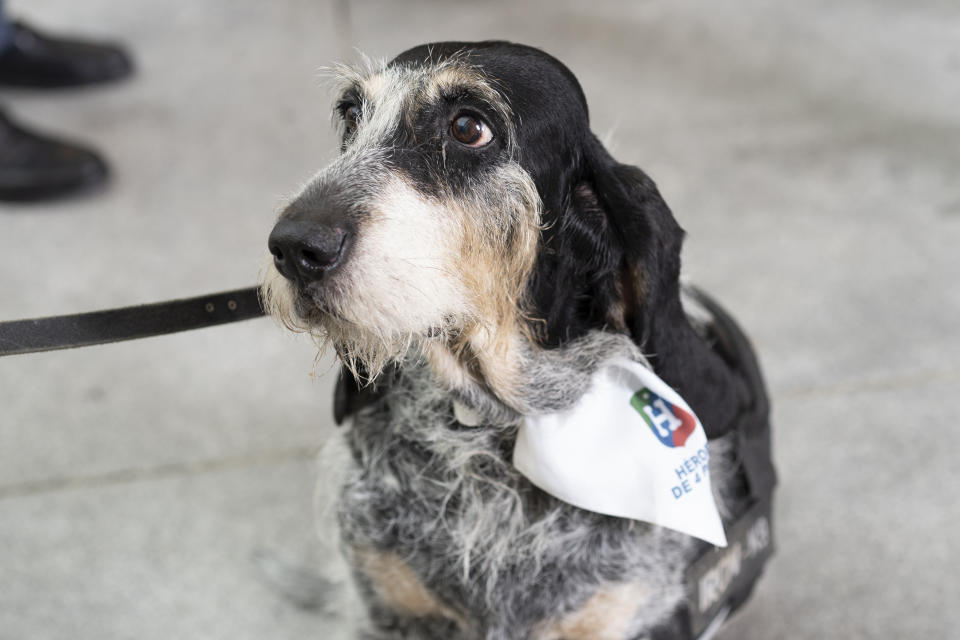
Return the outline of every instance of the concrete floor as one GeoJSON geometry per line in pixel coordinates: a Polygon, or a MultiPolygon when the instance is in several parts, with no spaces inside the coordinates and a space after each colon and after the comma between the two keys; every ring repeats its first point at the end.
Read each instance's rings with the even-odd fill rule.
{"type": "MultiPolygon", "coordinates": [[[[96,144],[116,169],[110,188],[80,199],[36,206],[0,206],[0,319],[80,311],[243,286],[254,283],[277,205],[336,152],[327,117],[330,99],[317,68],[361,51],[384,58],[420,41],[498,37],[539,45],[562,59],[580,76],[595,125],[620,159],[642,165],[657,181],[689,236],[684,255],[686,273],[725,302],[749,329],[764,362],[775,404],[779,551],[750,605],[721,633],[721,639],[954,638],[960,625],[957,543],[960,532],[960,363],[960,180],[960,4],[947,0],[721,4],[690,0],[590,3],[550,0],[532,2],[165,0],[13,0],[9,12],[48,28],[117,38],[129,44],[138,62],[138,75],[123,85],[75,92],[0,91],[0,101],[24,121],[96,144]]],[[[313,601],[296,601],[275,578],[277,567],[306,573],[330,563],[313,535],[311,496],[318,477],[313,455],[331,431],[329,360],[321,360],[313,380],[315,349],[264,321],[98,348],[0,359],[0,639],[107,638],[335,638],[343,623],[313,601]]]]}

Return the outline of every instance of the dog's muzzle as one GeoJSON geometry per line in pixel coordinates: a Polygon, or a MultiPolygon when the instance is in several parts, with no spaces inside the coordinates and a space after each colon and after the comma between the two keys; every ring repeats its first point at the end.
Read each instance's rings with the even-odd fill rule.
{"type": "Polygon", "coordinates": [[[336,269],[343,261],[348,249],[351,235],[344,225],[337,225],[309,219],[281,219],[275,226],[268,239],[268,248],[274,259],[275,266],[284,277],[303,286],[322,280],[326,275],[336,269]]]}

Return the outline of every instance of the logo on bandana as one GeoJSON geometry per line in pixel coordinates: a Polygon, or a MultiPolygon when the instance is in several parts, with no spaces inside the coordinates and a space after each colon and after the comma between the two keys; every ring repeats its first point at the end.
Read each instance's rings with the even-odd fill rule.
{"type": "Polygon", "coordinates": [[[640,414],[651,430],[663,444],[669,447],[682,447],[690,435],[694,432],[697,423],[693,415],[676,405],[669,402],[649,389],[645,387],[631,396],[630,405],[640,414]]]}

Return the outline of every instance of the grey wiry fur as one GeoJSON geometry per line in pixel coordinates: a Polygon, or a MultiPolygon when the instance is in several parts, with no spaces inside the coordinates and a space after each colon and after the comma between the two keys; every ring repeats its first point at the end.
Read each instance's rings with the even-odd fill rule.
{"type": "MultiPolygon", "coordinates": [[[[595,514],[567,505],[534,488],[512,465],[510,456],[518,422],[516,418],[471,429],[456,424],[451,407],[453,396],[440,387],[427,366],[410,359],[391,385],[383,402],[358,414],[346,436],[354,455],[354,467],[348,472],[339,507],[341,534],[348,549],[381,549],[401,556],[428,589],[460,615],[461,623],[401,616],[376,603],[375,591],[366,584],[366,595],[373,600],[374,621],[386,637],[503,639],[535,637],[542,623],[579,608],[599,587],[628,582],[641,583],[652,597],[637,602],[631,633],[667,617],[684,597],[682,571],[703,545],[688,536],[644,523],[595,514]]],[[[554,411],[570,404],[585,390],[590,373],[613,354],[634,355],[637,351],[628,338],[597,332],[536,362],[529,370],[545,378],[531,378],[531,404],[554,411]]],[[[722,443],[710,444],[714,456],[721,456],[722,443]]],[[[724,478],[715,477],[719,490],[724,478]]]]}

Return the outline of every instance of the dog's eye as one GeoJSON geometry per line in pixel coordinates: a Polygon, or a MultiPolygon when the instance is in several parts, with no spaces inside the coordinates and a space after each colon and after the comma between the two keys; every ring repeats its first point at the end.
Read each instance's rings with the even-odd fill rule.
{"type": "Polygon", "coordinates": [[[451,122],[451,134],[458,142],[471,147],[481,147],[489,143],[493,137],[492,133],[488,125],[480,119],[474,116],[467,114],[460,114],[451,122]]]}
{"type": "Polygon", "coordinates": [[[361,115],[360,107],[356,105],[352,105],[343,110],[343,116],[345,133],[348,137],[356,131],[358,127],[361,115]]]}

